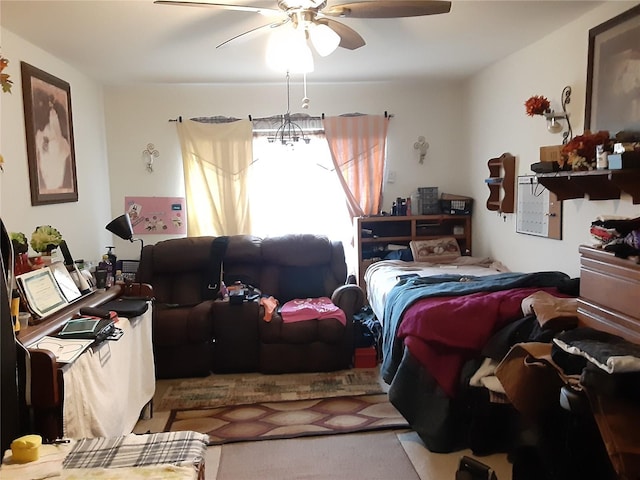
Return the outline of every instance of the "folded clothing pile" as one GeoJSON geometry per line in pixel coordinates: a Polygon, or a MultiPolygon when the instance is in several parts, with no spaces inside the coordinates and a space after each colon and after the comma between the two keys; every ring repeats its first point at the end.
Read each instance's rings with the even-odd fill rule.
{"type": "Polygon", "coordinates": [[[623,258],[640,255],[640,217],[632,219],[613,217],[599,217],[591,224],[590,231],[593,238],[607,251],[611,251],[617,256],[623,258]]]}

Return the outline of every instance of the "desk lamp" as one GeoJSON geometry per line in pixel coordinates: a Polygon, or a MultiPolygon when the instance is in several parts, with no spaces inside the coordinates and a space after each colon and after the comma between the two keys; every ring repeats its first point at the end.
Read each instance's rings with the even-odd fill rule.
{"type": "Polygon", "coordinates": [[[139,241],[141,242],[141,251],[143,247],[143,239],[133,239],[133,229],[130,218],[128,212],[111,221],[105,228],[114,234],[121,238],[125,240],[129,240],[130,242],[139,241]]]}

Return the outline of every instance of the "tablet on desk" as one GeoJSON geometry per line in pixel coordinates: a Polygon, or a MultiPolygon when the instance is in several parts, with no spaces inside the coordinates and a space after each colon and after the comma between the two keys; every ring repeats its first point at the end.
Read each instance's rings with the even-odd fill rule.
{"type": "Polygon", "coordinates": [[[59,334],[59,336],[63,336],[71,334],[89,334],[94,332],[100,320],[94,319],[76,319],[74,320],[69,320],[59,334]]]}
{"type": "Polygon", "coordinates": [[[98,339],[101,335],[105,336],[113,327],[114,322],[113,319],[80,318],[79,318],[70,320],[66,323],[62,330],[58,333],[58,337],[63,338],[73,338],[98,339]]]}

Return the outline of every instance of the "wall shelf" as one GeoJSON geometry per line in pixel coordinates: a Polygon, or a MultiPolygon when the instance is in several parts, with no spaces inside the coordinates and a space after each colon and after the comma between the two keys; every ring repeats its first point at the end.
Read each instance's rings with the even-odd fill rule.
{"type": "Polygon", "coordinates": [[[515,157],[508,153],[505,153],[497,158],[493,158],[488,161],[489,177],[485,181],[490,191],[486,204],[487,209],[491,211],[497,211],[501,213],[513,213],[515,209],[515,157]]]}
{"type": "Polygon", "coordinates": [[[557,195],[558,200],[564,200],[588,197],[589,200],[602,200],[619,199],[622,193],[626,193],[632,197],[633,204],[640,204],[640,169],[623,169],[621,170],[565,171],[537,175],[538,182],[557,195]]]}

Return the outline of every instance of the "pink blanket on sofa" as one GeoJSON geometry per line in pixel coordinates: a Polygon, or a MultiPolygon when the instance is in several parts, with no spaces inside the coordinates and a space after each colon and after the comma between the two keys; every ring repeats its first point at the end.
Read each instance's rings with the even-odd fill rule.
{"type": "Polygon", "coordinates": [[[411,353],[434,378],[446,394],[451,397],[455,396],[461,370],[465,362],[479,354],[482,348],[492,335],[503,326],[522,317],[521,304],[522,300],[537,291],[542,290],[561,297],[556,288],[518,288],[493,292],[481,292],[468,295],[451,297],[432,297],[419,300],[406,310],[397,333],[411,353]]]}
{"type": "Polygon", "coordinates": [[[280,314],[284,323],[316,319],[334,318],[344,325],[346,325],[346,316],[344,312],[332,302],[330,298],[326,297],[317,297],[319,298],[296,299],[286,302],[282,307],[280,314]]]}

